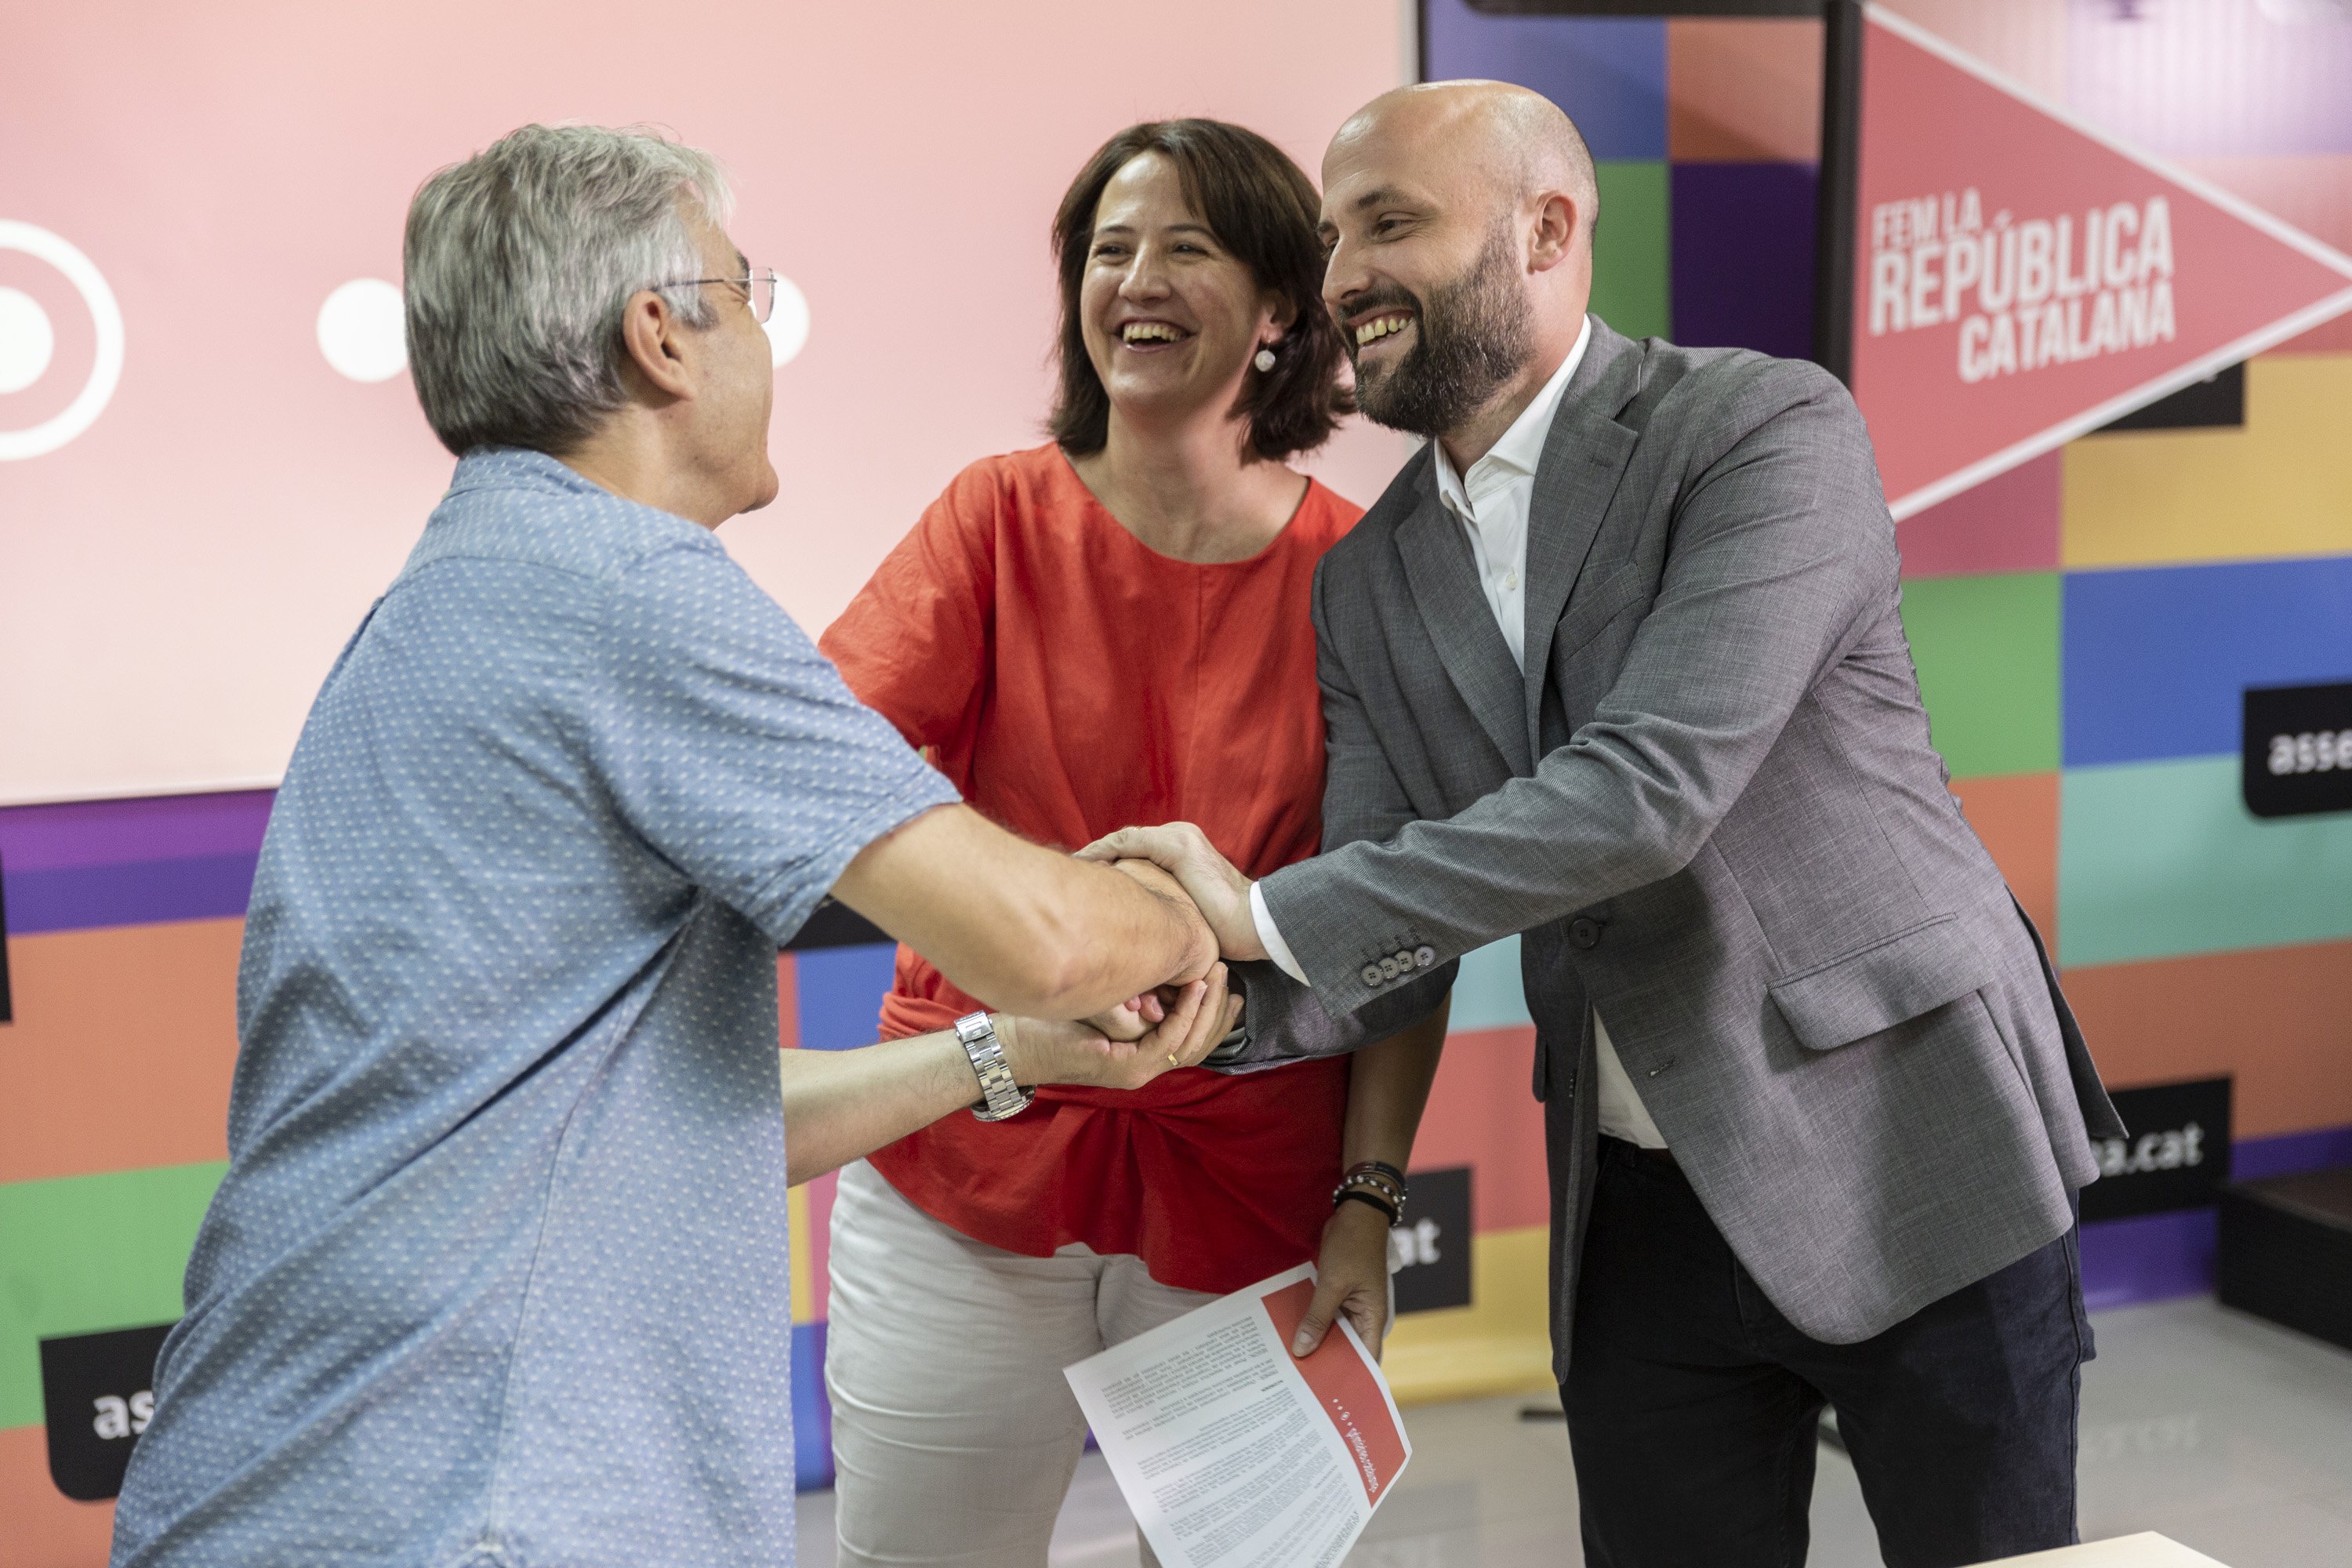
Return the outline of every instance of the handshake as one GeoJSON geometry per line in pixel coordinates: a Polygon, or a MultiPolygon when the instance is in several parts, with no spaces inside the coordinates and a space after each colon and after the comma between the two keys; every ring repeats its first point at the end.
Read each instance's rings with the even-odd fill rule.
{"type": "Polygon", "coordinates": [[[1083,1020],[1063,1024],[1027,1017],[1008,1019],[1007,1053],[1021,1081],[1139,1089],[1165,1071],[1201,1064],[1240,1022],[1244,999],[1232,990],[1224,960],[1264,960],[1250,906],[1250,880],[1227,861],[1195,825],[1182,822],[1115,832],[1077,851],[1079,858],[1109,864],[1162,900],[1194,932],[1189,963],[1170,982],[1083,1020]]]}
{"type": "Polygon", "coordinates": [[[1258,934],[1251,908],[1251,881],[1223,858],[1197,826],[1181,821],[1151,827],[1130,827],[1110,834],[1077,852],[1080,858],[1108,862],[1164,897],[1187,899],[1214,942],[1218,955],[1231,961],[1262,961],[1268,956],[1258,934]]]}

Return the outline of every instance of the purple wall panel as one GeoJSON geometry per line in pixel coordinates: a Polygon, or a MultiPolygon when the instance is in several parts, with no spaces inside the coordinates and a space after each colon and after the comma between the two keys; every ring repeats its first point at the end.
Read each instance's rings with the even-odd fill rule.
{"type": "Polygon", "coordinates": [[[1807,358],[1811,351],[1812,244],[1817,174],[1809,164],[1760,163],[1675,163],[1670,172],[1672,338],[1687,346],[1739,346],[1785,357],[1807,358]]]}
{"type": "Polygon", "coordinates": [[[87,867],[232,854],[257,854],[275,792],[258,791],[66,803],[0,808],[0,858],[11,871],[87,867]]]}
{"type": "Polygon", "coordinates": [[[4,873],[7,928],[16,935],[243,915],[275,792],[247,792],[44,805],[0,809],[0,873],[4,873]]]}
{"type": "MultiPolygon", "coordinates": [[[[2136,1305],[2211,1291],[2215,1279],[2216,1211],[2205,1207],[2097,1222],[2083,1226],[2081,1246],[2085,1304],[2095,1310],[2136,1305]]],[[[2352,1127],[2340,1127],[2232,1142],[2231,1154],[2232,1179],[2243,1181],[2352,1164],[2352,1127]]]]}
{"type": "Polygon", "coordinates": [[[2097,1222],[2084,1227],[2081,1248],[2084,1293],[2086,1306],[2094,1310],[2147,1303],[2211,1291],[2215,1276],[2216,1210],[2199,1208],[2097,1222]]]}
{"type": "Polygon", "coordinates": [[[2249,1181],[2352,1165],[2352,1125],[2233,1142],[2231,1152],[2231,1175],[2233,1180],[2249,1181]]]}

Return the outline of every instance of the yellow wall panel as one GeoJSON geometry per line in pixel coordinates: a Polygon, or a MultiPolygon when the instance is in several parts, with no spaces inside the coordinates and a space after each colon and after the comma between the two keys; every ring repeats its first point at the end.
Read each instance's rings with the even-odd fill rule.
{"type": "Polygon", "coordinates": [[[1479,1233],[1473,1247],[1473,1306],[1417,1313],[1399,1319],[1383,1349],[1383,1368],[1400,1405],[1552,1389],[1549,1319],[1549,1227],[1537,1226],[1479,1233]]]}
{"type": "Polygon", "coordinates": [[[814,1263],[815,1255],[806,1184],[790,1188],[787,1194],[792,1322],[798,1324],[816,1321],[814,1263]]]}
{"type": "Polygon", "coordinates": [[[2352,552],[2352,354],[2297,354],[2256,358],[2247,365],[2246,425],[2241,429],[2158,430],[2084,437],[2064,448],[2062,563],[2075,568],[2352,552]]]}

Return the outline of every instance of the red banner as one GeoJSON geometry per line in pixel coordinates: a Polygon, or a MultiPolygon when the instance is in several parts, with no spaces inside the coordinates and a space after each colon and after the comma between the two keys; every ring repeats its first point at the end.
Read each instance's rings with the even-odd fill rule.
{"type": "Polygon", "coordinates": [[[1864,53],[1852,384],[1870,426],[1894,516],[1904,518],[2352,307],[2352,260],[2235,197],[2081,123],[1905,19],[1871,7],[1864,53]]]}

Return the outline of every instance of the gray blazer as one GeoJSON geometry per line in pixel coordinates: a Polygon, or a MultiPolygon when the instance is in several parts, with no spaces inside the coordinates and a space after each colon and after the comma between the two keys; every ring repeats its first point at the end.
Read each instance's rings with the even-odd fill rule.
{"type": "Polygon", "coordinates": [[[1329,748],[1323,854],[1265,879],[1267,908],[1315,987],[1310,1001],[1269,986],[1251,1051],[1288,1054],[1277,1012],[1412,1016],[1458,954],[1517,931],[1538,1042],[1535,1091],[1546,1103],[1551,1182],[1556,1359],[1563,1375],[1597,1137],[1591,1012],[1596,1006],[1646,1106],[1733,1250],[1789,1320],[1822,1341],[1858,1342],[2066,1232],[2073,1192],[2095,1175],[2088,1138],[2122,1132],[2038,939],[1946,787],[1900,621],[1895,539],[1864,424],[1845,388],[1812,364],[1620,337],[1600,321],[1548,436],[1531,498],[1524,678],[1495,626],[1460,525],[1442,507],[1424,450],[1318,567],[1314,601],[1329,748]]]}

